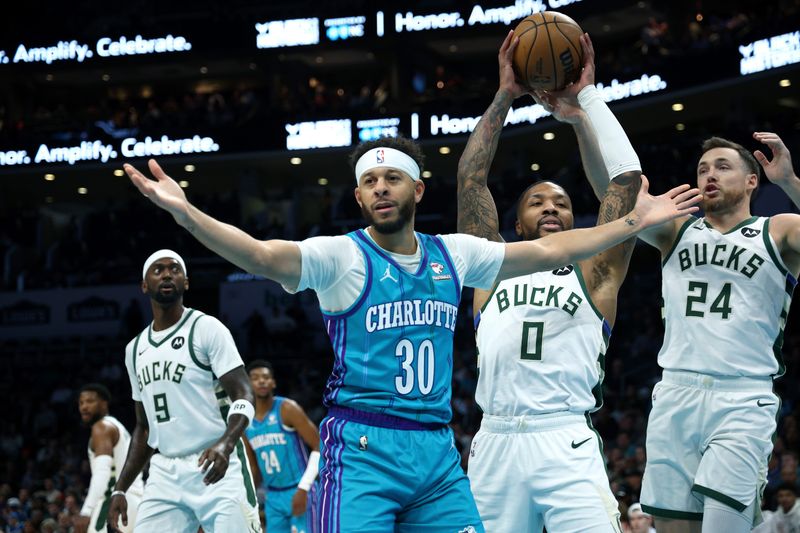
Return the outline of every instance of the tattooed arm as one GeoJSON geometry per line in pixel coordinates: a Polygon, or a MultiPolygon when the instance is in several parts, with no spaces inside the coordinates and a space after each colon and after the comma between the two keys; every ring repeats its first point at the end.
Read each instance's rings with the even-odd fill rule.
{"type": "Polygon", "coordinates": [[[499,222],[496,206],[487,184],[488,175],[497,147],[503,124],[514,99],[525,93],[525,89],[516,82],[511,62],[518,40],[510,30],[503,43],[498,54],[500,69],[500,86],[490,106],[485,112],[472,133],[458,164],[458,213],[457,228],[458,232],[471,234],[491,240],[501,242],[499,222]]]}
{"type": "MultiPolygon", "coordinates": [[[[472,133],[458,164],[457,181],[458,208],[457,223],[458,232],[470,234],[493,241],[502,242],[498,215],[495,203],[487,185],[488,175],[497,147],[504,122],[513,100],[527,91],[516,82],[512,66],[512,59],[518,40],[510,30],[503,43],[498,54],[500,73],[500,86],[490,106],[485,112],[472,133]]],[[[473,301],[473,309],[476,313],[489,297],[490,292],[475,289],[473,301]]]]}

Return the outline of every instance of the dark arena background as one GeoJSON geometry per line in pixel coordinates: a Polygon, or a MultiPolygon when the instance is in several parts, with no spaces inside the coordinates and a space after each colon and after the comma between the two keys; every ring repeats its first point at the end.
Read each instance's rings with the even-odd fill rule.
{"type": "MultiPolygon", "coordinates": [[[[756,150],[753,131],[776,131],[800,164],[800,1],[519,0],[388,2],[212,1],[42,2],[34,0],[4,7],[0,23],[0,370],[0,529],[9,532],[68,532],[91,479],[85,450],[89,433],[78,417],[76,391],[87,382],[104,382],[112,391],[111,413],[132,429],[134,413],[123,348],[151,319],[150,305],[139,289],[143,259],[159,248],[173,248],[185,257],[191,282],[185,304],[217,316],[231,330],[244,360],[267,359],[274,365],[279,393],[298,400],[316,423],[323,418],[322,393],[333,358],[312,291],[291,296],[274,283],[247,274],[209,251],[135,190],[121,168],[126,161],[141,168],[154,156],[200,209],[257,237],[299,240],[312,236],[340,234],[363,226],[346,155],[359,141],[400,134],[419,140],[427,157],[425,198],[419,206],[416,229],[432,234],[456,231],[456,166],[468,136],[498,87],[497,52],[508,29],[533,12],[554,9],[572,17],[591,35],[596,51],[597,84],[630,137],[655,192],[661,193],[680,183],[695,183],[695,166],[703,139],[718,134],[756,150]]],[[[640,241],[619,300],[619,311],[606,362],[603,407],[592,418],[604,441],[608,473],[624,519],[628,505],[638,501],[645,458],[644,443],[651,388],[661,375],[655,359],[662,339],[659,254],[640,241]]],[[[574,133],[526,96],[515,102],[504,129],[489,180],[507,240],[514,240],[514,201],[521,190],[536,179],[554,179],[572,194],[577,227],[594,225],[598,205],[582,171],[574,133]]],[[[775,488],[783,482],[797,483],[799,433],[800,310],[789,315],[783,352],[787,371],[774,385],[783,400],[763,508],[776,509],[775,488]]],[[[451,424],[464,458],[482,417],[473,397],[477,377],[470,290],[466,290],[456,328],[451,424]]],[[[763,178],[752,210],[756,216],[798,211],[782,191],[763,178]]]]}

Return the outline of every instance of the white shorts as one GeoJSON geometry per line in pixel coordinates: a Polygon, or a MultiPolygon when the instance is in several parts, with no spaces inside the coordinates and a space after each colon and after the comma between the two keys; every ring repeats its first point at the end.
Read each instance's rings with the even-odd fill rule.
{"type": "Polygon", "coordinates": [[[224,478],[209,486],[203,483],[204,474],[198,465],[199,452],[178,458],[169,458],[157,453],[151,458],[149,476],[145,486],[143,499],[139,507],[135,533],[196,533],[200,525],[205,532],[224,533],[261,533],[261,528],[253,479],[240,442],[230,456],[230,462],[224,478]]]}
{"type": "Polygon", "coordinates": [[[718,377],[689,372],[664,370],[662,380],[654,388],[652,395],[653,406],[649,418],[646,443],[647,461],[640,498],[644,509],[651,514],[667,518],[701,520],[704,497],[710,497],[742,512],[760,496],[766,481],[767,463],[773,447],[771,439],[776,430],[780,400],[772,391],[772,380],[768,378],[718,377]]]}
{"type": "MultiPolygon", "coordinates": [[[[130,490],[125,494],[127,505],[127,525],[123,525],[121,518],[116,527],[123,533],[132,533],[136,523],[137,511],[141,501],[142,495],[136,492],[130,490]]],[[[91,516],[88,529],[88,533],[107,533],[107,526],[108,512],[110,504],[110,495],[110,490],[101,505],[96,506],[91,516]]]]}
{"type": "Polygon", "coordinates": [[[480,430],[473,439],[470,451],[468,471],[472,491],[487,533],[541,532],[544,526],[549,531],[564,533],[577,532],[620,533],[618,504],[610,490],[600,438],[590,425],[585,414],[559,413],[550,415],[507,417],[484,415],[480,430]]]}

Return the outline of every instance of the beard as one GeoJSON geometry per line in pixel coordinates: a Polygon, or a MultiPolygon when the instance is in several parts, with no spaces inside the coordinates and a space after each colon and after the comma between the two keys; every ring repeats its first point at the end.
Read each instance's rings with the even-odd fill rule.
{"type": "Polygon", "coordinates": [[[180,300],[184,293],[183,287],[179,287],[175,284],[173,291],[169,294],[162,293],[158,288],[148,291],[151,299],[162,305],[170,305],[180,300]]]}
{"type": "Polygon", "coordinates": [[[704,212],[719,213],[723,213],[732,209],[744,201],[746,194],[744,190],[720,194],[717,198],[705,199],[701,202],[701,206],[704,212]]]}
{"type": "Polygon", "coordinates": [[[410,222],[414,215],[415,211],[415,203],[412,199],[407,202],[398,204],[398,215],[395,220],[383,221],[378,221],[364,204],[361,207],[362,214],[365,219],[378,233],[385,234],[392,234],[398,232],[410,222]]]}

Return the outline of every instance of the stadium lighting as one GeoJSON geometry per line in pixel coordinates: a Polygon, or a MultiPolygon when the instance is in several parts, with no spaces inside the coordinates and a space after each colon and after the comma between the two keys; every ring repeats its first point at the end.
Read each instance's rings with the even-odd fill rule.
{"type": "Polygon", "coordinates": [[[302,159],[299,157],[294,157],[290,158],[290,163],[293,165],[299,165],[302,163],[302,159]]]}
{"type": "Polygon", "coordinates": [[[77,190],[78,194],[82,195],[86,195],[88,193],[88,189],[85,187],[79,187],[77,190]]]}
{"type": "Polygon", "coordinates": [[[540,166],[538,163],[533,163],[530,168],[531,168],[532,171],[536,171],[540,170],[541,167],[540,166]]]}
{"type": "Polygon", "coordinates": [[[189,182],[185,180],[182,180],[178,183],[181,188],[188,188],[189,184],[189,182]]]}
{"type": "Polygon", "coordinates": [[[186,166],[185,164],[184,170],[187,172],[193,172],[197,169],[196,168],[195,166],[191,164],[187,164],[186,166]]]}
{"type": "Polygon", "coordinates": [[[44,179],[47,181],[54,181],[55,179],[55,175],[50,173],[44,175],[44,179]]]}
{"type": "Polygon", "coordinates": [[[676,112],[682,111],[684,109],[684,105],[681,103],[674,103],[673,105],[672,103],[671,109],[676,112]]]}
{"type": "Polygon", "coordinates": [[[446,146],[443,146],[439,148],[439,153],[443,155],[446,155],[450,153],[450,148],[446,146]]]}
{"type": "Polygon", "coordinates": [[[115,177],[120,177],[124,176],[125,172],[121,169],[115,169],[113,173],[115,177]]]}
{"type": "Polygon", "coordinates": [[[324,186],[328,184],[328,179],[323,177],[318,179],[318,184],[322,186],[324,186]]]}
{"type": "Polygon", "coordinates": [[[677,123],[674,128],[678,131],[684,131],[685,129],[685,124],[681,123],[677,123]]]}
{"type": "Polygon", "coordinates": [[[426,170],[422,172],[422,177],[425,178],[429,178],[432,176],[432,172],[427,170],[426,170]]]}
{"type": "Polygon", "coordinates": [[[555,138],[555,134],[552,132],[547,132],[543,134],[543,139],[549,141],[554,139],[555,138]]]}
{"type": "Polygon", "coordinates": [[[787,79],[783,79],[779,81],[779,86],[783,88],[790,87],[791,85],[791,80],[787,79]]]}

